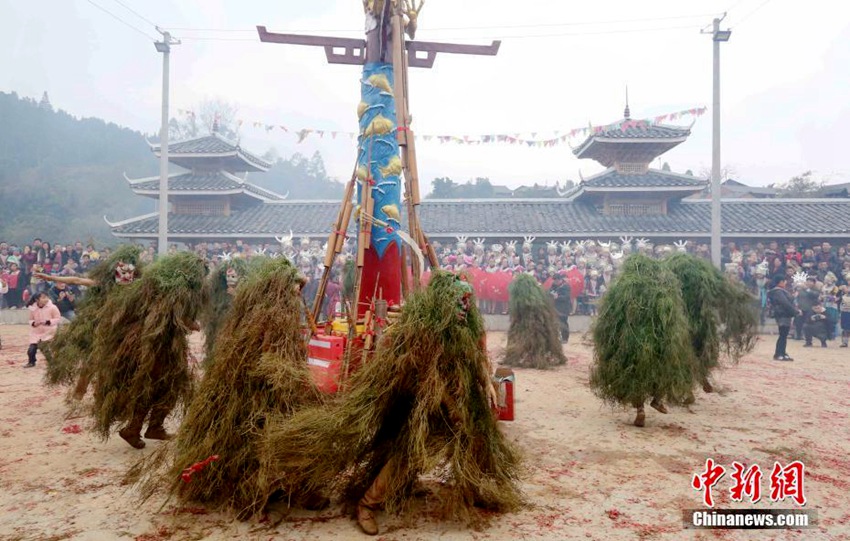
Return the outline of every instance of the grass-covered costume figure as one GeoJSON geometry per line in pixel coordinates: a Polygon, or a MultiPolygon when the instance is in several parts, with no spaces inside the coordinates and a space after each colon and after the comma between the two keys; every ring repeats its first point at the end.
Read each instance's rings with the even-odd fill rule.
{"type": "Polygon", "coordinates": [[[147,497],[163,486],[181,501],[206,503],[209,507],[231,509],[243,518],[259,513],[275,487],[269,484],[274,479],[259,461],[257,446],[268,415],[275,414],[285,418],[307,405],[320,403],[320,392],[314,387],[307,363],[307,349],[301,330],[302,301],[300,292],[305,280],[287,260],[263,258],[259,266],[252,263],[250,272],[241,281],[235,292],[232,305],[216,338],[212,361],[193,398],[174,440],[146,461],[139,464],[130,475],[143,475],[142,494],[147,497]],[[185,480],[180,472],[215,455],[219,458],[185,480]]]}
{"type": "Polygon", "coordinates": [[[509,286],[510,300],[509,306],[510,320],[507,343],[503,364],[511,366],[538,368],[546,368],[567,363],[559,336],[559,323],[552,299],[540,286],[532,276],[524,273],[516,276],[509,286]]]}
{"type": "Polygon", "coordinates": [[[590,385],[595,394],[607,402],[637,408],[637,415],[634,424],[642,427],[645,423],[644,405],[647,400],[662,413],[666,413],[664,402],[679,404],[684,402],[692,392],[694,381],[694,356],[690,341],[689,328],[679,280],[662,263],[640,255],[628,257],[620,276],[615,280],[601,300],[597,318],[592,331],[594,344],[594,363],[591,370],[590,385]]]}
{"type": "Polygon", "coordinates": [[[219,331],[229,313],[238,284],[247,275],[249,263],[240,257],[235,258],[227,257],[210,273],[210,301],[200,316],[201,324],[204,332],[205,342],[205,356],[203,364],[205,368],[209,369],[212,358],[212,349],[219,331]]]}
{"type": "Polygon", "coordinates": [[[309,408],[284,421],[272,424],[264,452],[289,492],[301,490],[324,491],[357,506],[357,520],[364,532],[374,535],[379,531],[374,513],[382,503],[388,513],[398,513],[406,509],[415,497],[415,487],[420,474],[431,473],[448,484],[442,502],[449,517],[474,521],[476,506],[501,511],[517,508],[522,499],[518,483],[519,456],[498,428],[490,405],[496,401],[486,354],[483,321],[476,307],[471,286],[453,274],[436,271],[427,288],[409,295],[398,321],[390,326],[378,343],[373,357],[352,376],[349,389],[327,408],[309,408]]]}
{"type": "Polygon", "coordinates": [[[720,365],[721,354],[735,362],[755,347],[758,327],[758,315],[753,306],[753,299],[740,283],[733,283],[708,261],[681,252],[665,259],[662,263],[679,279],[689,325],[690,340],[694,351],[696,379],[706,392],[712,392],[713,388],[709,379],[711,372],[720,365]]]}
{"type": "Polygon", "coordinates": [[[143,276],[107,299],[95,334],[93,357],[97,358],[93,414],[96,430],[105,440],[109,437],[113,424],[126,423],[118,434],[132,446],[139,449],[145,446],[140,431],[147,417],[148,423],[145,439],[169,439],[162,423],[174,407],[189,398],[192,385],[188,364],[188,332],[199,329],[196,320],[205,302],[207,290],[205,285],[206,263],[194,253],[183,252],[163,257],[146,268],[143,276]]]}
{"type": "Polygon", "coordinates": [[[77,316],[68,324],[60,327],[55,338],[49,343],[50,355],[45,377],[46,384],[50,386],[75,384],[72,396],[77,400],[82,399],[88,388],[90,379],[96,359],[92,357],[94,334],[103,314],[103,308],[112,291],[119,287],[129,285],[140,276],[141,268],[140,254],[142,248],[132,245],[121,245],[109,257],[95,266],[86,277],[45,275],[38,273],[34,276],[45,280],[87,287],[86,292],[76,307],[77,316]]]}

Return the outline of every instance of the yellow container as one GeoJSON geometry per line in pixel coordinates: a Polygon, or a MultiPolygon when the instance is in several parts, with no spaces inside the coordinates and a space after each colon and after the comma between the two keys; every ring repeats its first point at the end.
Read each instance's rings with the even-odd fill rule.
{"type": "MultiPolygon", "coordinates": [[[[349,325],[347,319],[337,318],[332,321],[332,330],[335,334],[344,335],[348,335],[349,325]]],[[[358,335],[365,332],[365,325],[361,323],[356,325],[356,332],[358,335]]]]}

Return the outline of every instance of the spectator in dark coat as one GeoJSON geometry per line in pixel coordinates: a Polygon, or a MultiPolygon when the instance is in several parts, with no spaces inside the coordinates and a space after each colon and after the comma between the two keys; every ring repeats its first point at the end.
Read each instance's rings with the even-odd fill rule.
{"type": "Polygon", "coordinates": [[[76,299],[78,292],[74,286],[70,286],[63,282],[55,282],[49,291],[49,295],[53,303],[59,310],[61,316],[70,321],[74,320],[75,314],[76,299]]]}
{"type": "Polygon", "coordinates": [[[828,326],[830,322],[823,305],[818,301],[812,308],[811,314],[806,320],[804,328],[806,342],[803,347],[812,347],[812,340],[814,336],[819,339],[822,347],[827,347],[827,340],[829,333],[828,326]]]}
{"type": "Polygon", "coordinates": [[[805,287],[799,293],[797,299],[798,307],[801,313],[799,317],[795,321],[795,339],[800,341],[803,337],[803,328],[805,324],[809,319],[812,314],[812,307],[819,301],[820,293],[816,288],[817,279],[813,276],[809,276],[806,280],[805,287]]]}
{"type": "Polygon", "coordinates": [[[786,289],[786,276],[780,275],[774,279],[774,286],[767,295],[771,304],[779,332],[773,359],[780,361],[794,361],[786,352],[787,340],[790,329],[792,318],[800,313],[794,305],[791,295],[786,289]]]}
{"type": "Polygon", "coordinates": [[[568,320],[572,307],[572,299],[570,282],[566,278],[567,271],[562,271],[555,274],[552,285],[549,292],[553,298],[556,311],[558,315],[559,322],[560,340],[564,343],[568,342],[570,333],[568,320]]]}

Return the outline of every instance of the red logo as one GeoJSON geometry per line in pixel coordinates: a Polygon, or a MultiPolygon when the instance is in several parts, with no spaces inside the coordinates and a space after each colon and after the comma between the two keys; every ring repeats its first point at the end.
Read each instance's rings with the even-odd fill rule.
{"type": "Polygon", "coordinates": [[[714,506],[711,490],[712,488],[722,478],[725,473],[725,469],[721,466],[714,463],[713,459],[707,458],[705,466],[705,470],[702,474],[694,475],[692,482],[692,487],[698,491],[704,490],[704,502],[709,508],[714,506]]]}
{"type": "Polygon", "coordinates": [[[778,462],[774,462],[774,467],[770,477],[771,485],[771,493],[770,498],[774,501],[782,501],[790,496],[798,505],[803,506],[807,503],[804,491],[804,478],[805,468],[803,463],[799,461],[793,461],[783,468],[778,462]]]}
{"type": "MultiPolygon", "coordinates": [[[[782,502],[789,497],[800,506],[805,506],[806,500],[804,483],[805,467],[801,461],[797,460],[790,463],[783,467],[780,463],[775,462],[770,476],[770,500],[774,502],[782,502]]],[[[760,467],[756,463],[749,467],[734,460],[732,466],[731,478],[734,483],[730,490],[731,500],[741,502],[746,498],[754,504],[761,500],[761,483],[763,475],[760,467]]],[[[705,464],[704,472],[692,476],[692,488],[703,493],[703,498],[706,506],[713,507],[712,489],[726,473],[726,469],[722,466],[715,463],[713,459],[707,458],[705,464]]]]}
{"type": "Polygon", "coordinates": [[[761,498],[761,483],[762,473],[758,465],[753,465],[748,469],[738,462],[733,462],[732,466],[735,470],[731,476],[735,483],[730,491],[732,501],[743,502],[743,497],[747,496],[752,503],[757,503],[761,498]]]}

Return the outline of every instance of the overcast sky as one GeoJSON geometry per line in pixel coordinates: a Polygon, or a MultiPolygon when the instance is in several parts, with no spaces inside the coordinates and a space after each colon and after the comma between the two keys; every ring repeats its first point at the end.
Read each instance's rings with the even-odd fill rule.
{"type": "MultiPolygon", "coordinates": [[[[850,99],[850,3],[836,1],[750,0],[598,0],[594,2],[530,0],[428,0],[420,16],[418,40],[486,43],[495,38],[504,40],[498,57],[439,55],[433,70],[410,69],[411,110],[416,133],[458,135],[536,133],[540,136],[621,120],[627,84],[633,119],[709,105],[709,113],[696,120],[690,140],[664,156],[675,171],[707,169],[711,160],[711,38],[698,32],[716,15],[729,11],[723,26],[734,30],[730,41],[722,45],[723,163],[735,169],[738,180],[757,185],[780,182],[809,168],[830,183],[850,182],[850,99]]],[[[95,116],[151,134],[159,130],[162,62],[151,41],[158,35],[150,22],[171,29],[184,42],[172,49],[171,112],[191,108],[206,97],[237,103],[242,118],[295,128],[356,131],[359,67],[326,64],[322,49],[260,43],[253,28],[354,37],[362,36],[363,16],[359,0],[144,0],[0,0],[0,90],[37,98],[46,90],[55,106],[78,116],[95,116]],[[103,9],[137,28],[132,30],[103,9]]],[[[545,148],[498,145],[451,145],[420,141],[417,146],[421,181],[426,193],[434,177],[448,176],[460,182],[482,175],[507,186],[574,180],[601,170],[594,162],[576,160],[567,145],[545,148]]],[[[242,144],[261,154],[273,146],[282,154],[322,152],[331,175],[347,179],[355,159],[354,145],[349,139],[311,138],[299,145],[293,135],[242,127],[242,144]]]]}

